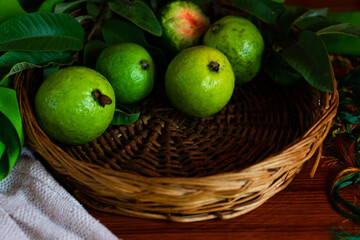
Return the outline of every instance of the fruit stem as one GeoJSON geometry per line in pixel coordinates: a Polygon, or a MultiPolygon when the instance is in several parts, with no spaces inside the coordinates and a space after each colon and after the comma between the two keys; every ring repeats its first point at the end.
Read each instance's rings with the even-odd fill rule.
{"type": "Polygon", "coordinates": [[[146,68],[147,70],[149,66],[149,62],[145,60],[141,60],[140,63],[142,65],[142,69],[146,70],[146,68]]]}
{"type": "Polygon", "coordinates": [[[209,67],[211,71],[215,72],[219,72],[220,68],[220,64],[216,62],[212,61],[211,60],[208,66],[209,67]]]}
{"type": "Polygon", "coordinates": [[[111,98],[106,95],[103,95],[100,90],[97,89],[97,90],[92,91],[92,95],[94,96],[95,100],[97,100],[102,107],[105,107],[105,105],[110,105],[112,102],[111,98]]]}
{"type": "Polygon", "coordinates": [[[219,31],[219,29],[223,26],[219,23],[215,24],[212,24],[211,26],[211,30],[214,34],[215,33],[219,31]]]}

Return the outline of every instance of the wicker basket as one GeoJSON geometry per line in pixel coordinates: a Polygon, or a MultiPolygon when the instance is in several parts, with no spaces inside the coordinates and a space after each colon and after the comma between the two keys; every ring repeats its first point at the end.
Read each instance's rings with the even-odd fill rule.
{"type": "Polygon", "coordinates": [[[17,74],[15,83],[28,144],[44,158],[81,203],[102,211],[143,218],[162,219],[181,222],[199,221],[218,218],[227,219],[241,215],[255,209],[272,196],[286,187],[300,170],[305,162],[317,152],[317,160],[321,155],[322,143],[328,132],[338,107],[338,92],[330,94],[318,91],[306,84],[293,87],[280,87],[273,83],[262,74],[248,84],[237,86],[230,102],[219,114],[203,119],[186,116],[172,107],[166,99],[164,89],[158,86],[153,94],[140,103],[137,110],[141,112],[141,118],[130,126],[111,126],[101,137],[87,144],[76,146],[66,146],[55,142],[46,135],[38,125],[33,113],[32,104],[38,81],[41,77],[34,70],[17,74]]]}

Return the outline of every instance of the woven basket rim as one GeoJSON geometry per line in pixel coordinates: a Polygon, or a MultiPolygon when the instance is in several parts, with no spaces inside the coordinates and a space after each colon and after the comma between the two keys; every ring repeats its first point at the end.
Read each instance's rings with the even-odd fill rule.
{"type": "Polygon", "coordinates": [[[203,221],[213,219],[228,219],[236,217],[251,211],[264,203],[271,197],[288,186],[307,160],[311,158],[317,152],[314,168],[318,165],[321,155],[323,142],[330,129],[332,120],[335,116],[339,102],[339,97],[336,87],[336,81],[334,77],[335,93],[320,92],[315,89],[314,95],[319,102],[314,116],[313,123],[310,127],[304,129],[304,133],[281,149],[243,169],[203,176],[178,177],[180,176],[164,177],[138,175],[134,173],[105,168],[98,164],[81,161],[73,157],[55,143],[45,134],[37,123],[31,104],[30,106],[28,91],[24,83],[29,84],[32,75],[31,71],[16,74],[15,85],[26,135],[30,139],[29,145],[45,159],[60,177],[64,177],[64,183],[74,189],[73,194],[83,204],[100,211],[142,218],[159,219],[180,222],[188,222],[203,221]]]}
{"type": "MultiPolygon", "coordinates": [[[[261,166],[270,162],[275,158],[284,157],[285,160],[287,155],[291,150],[291,149],[303,144],[303,143],[307,142],[310,137],[317,128],[322,125],[323,122],[332,115],[336,114],[337,109],[339,102],[338,103],[339,98],[337,89],[336,80],[333,73],[334,90],[335,89],[333,93],[322,93],[326,95],[326,105],[325,110],[320,116],[308,130],[301,136],[296,139],[279,152],[274,153],[260,161],[240,170],[236,170],[229,172],[224,172],[206,176],[196,177],[198,176],[182,177],[166,177],[162,176],[158,177],[138,175],[133,173],[121,171],[120,170],[108,169],[101,168],[103,172],[115,177],[130,178],[134,178],[145,182],[150,180],[153,182],[161,181],[159,182],[174,180],[172,179],[183,180],[184,182],[188,181],[192,184],[195,179],[212,179],[217,180],[218,178],[222,179],[233,175],[240,174],[244,174],[252,170],[257,169],[261,169],[261,166]]],[[[94,163],[87,163],[77,159],[71,156],[50,139],[41,129],[36,122],[37,131],[41,131],[39,133],[48,139],[56,150],[62,155],[60,155],[64,160],[65,157],[70,158],[77,163],[81,163],[83,166],[86,165],[88,170],[93,169],[97,169],[98,165],[94,163]]],[[[321,145],[323,139],[318,139],[314,144],[320,143],[321,145]]],[[[17,83],[20,79],[21,74],[18,74],[16,78],[17,83]]],[[[41,143],[38,143],[45,148],[46,146],[41,143]]],[[[279,163],[279,159],[276,159],[276,162],[279,163]]],[[[324,139],[326,136],[328,131],[324,135],[324,139]]],[[[314,154],[310,154],[311,156],[314,154]]]]}

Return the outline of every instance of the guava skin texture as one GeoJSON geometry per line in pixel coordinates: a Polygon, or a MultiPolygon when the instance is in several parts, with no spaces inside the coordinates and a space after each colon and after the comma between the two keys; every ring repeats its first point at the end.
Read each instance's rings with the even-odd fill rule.
{"type": "Polygon", "coordinates": [[[231,65],[226,56],[217,49],[206,46],[196,46],[184,50],[177,55],[170,63],[166,72],[165,79],[165,89],[169,100],[177,109],[191,116],[198,117],[206,117],[214,114],[220,111],[229,101],[233,93],[235,85],[235,77],[231,65]]]}
{"type": "Polygon", "coordinates": [[[205,35],[203,42],[204,44],[218,49],[224,53],[228,58],[234,71],[237,84],[245,83],[254,78],[261,69],[262,61],[262,57],[264,50],[264,41],[260,32],[252,22],[244,18],[236,16],[227,16],[215,22],[209,29],[205,35]]]}
{"type": "Polygon", "coordinates": [[[112,87],[105,77],[96,71],[89,68],[76,66],[61,69],[53,73],[42,83],[37,92],[35,97],[34,108],[39,125],[44,131],[48,135],[58,141],[68,144],[83,144],[91,141],[99,137],[108,128],[113,118],[115,110],[115,94],[112,87]],[[102,95],[105,95],[112,100],[102,107],[99,100],[95,98],[93,91],[100,91],[102,95]]]}
{"type": "Polygon", "coordinates": [[[201,41],[201,37],[205,34],[211,24],[208,18],[197,5],[191,2],[183,1],[174,1],[171,2],[163,8],[160,14],[160,22],[163,28],[163,45],[168,48],[171,53],[176,54],[181,51],[189,47],[197,45],[201,41]]]}
{"type": "Polygon", "coordinates": [[[146,49],[139,45],[134,43],[120,43],[108,47],[101,52],[96,62],[96,69],[107,78],[113,87],[116,95],[116,100],[118,104],[129,104],[137,102],[144,98],[153,90],[155,79],[155,64],[151,56],[146,49]]]}

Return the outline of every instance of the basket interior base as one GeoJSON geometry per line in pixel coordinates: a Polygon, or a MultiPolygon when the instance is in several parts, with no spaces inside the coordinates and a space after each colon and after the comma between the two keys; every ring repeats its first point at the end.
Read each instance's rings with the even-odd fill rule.
{"type": "Polygon", "coordinates": [[[95,163],[104,168],[152,177],[198,177],[240,170],[249,166],[281,150],[304,133],[312,124],[316,116],[318,96],[305,84],[292,87],[280,87],[261,74],[249,83],[237,86],[231,100],[222,111],[208,118],[196,118],[188,116],[174,109],[168,101],[165,92],[161,86],[155,87],[156,91],[150,96],[139,104],[136,111],[141,113],[140,119],[133,124],[125,126],[112,126],[98,139],[87,144],[75,146],[62,146],[66,151],[75,158],[85,162],[95,163]]]}

